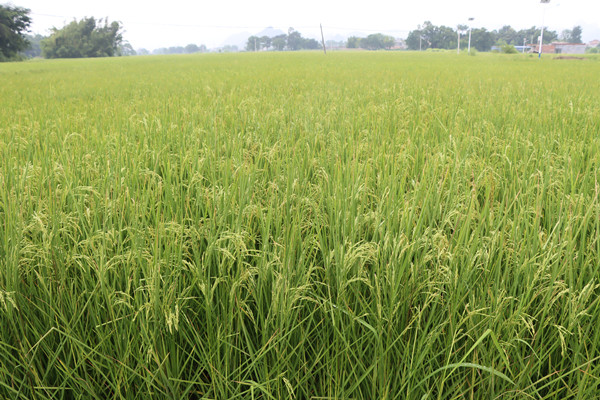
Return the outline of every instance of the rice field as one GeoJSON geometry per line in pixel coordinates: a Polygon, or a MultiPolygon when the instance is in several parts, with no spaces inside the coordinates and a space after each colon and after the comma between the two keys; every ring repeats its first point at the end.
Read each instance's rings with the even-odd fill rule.
{"type": "Polygon", "coordinates": [[[475,57],[442,53],[335,53],[237,54],[27,62],[0,65],[0,399],[600,399],[600,59],[573,60],[480,54],[475,57]]]}

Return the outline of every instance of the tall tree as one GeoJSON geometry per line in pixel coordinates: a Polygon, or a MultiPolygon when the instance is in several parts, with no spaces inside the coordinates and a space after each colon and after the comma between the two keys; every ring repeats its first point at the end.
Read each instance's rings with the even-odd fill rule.
{"type": "Polygon", "coordinates": [[[516,45],[521,44],[522,39],[519,35],[517,31],[509,25],[501,27],[497,32],[496,42],[500,42],[505,43],[511,45],[516,45]]]}
{"type": "Polygon", "coordinates": [[[272,41],[270,37],[268,36],[262,36],[261,38],[260,36],[260,41],[261,49],[263,49],[267,50],[271,47],[272,41]]]}
{"type": "Polygon", "coordinates": [[[29,43],[28,47],[23,51],[22,50],[21,54],[28,58],[41,57],[42,53],[41,48],[41,41],[46,38],[39,34],[30,35],[30,34],[25,35],[26,39],[29,43]]]}
{"type": "Polygon", "coordinates": [[[246,50],[249,51],[256,51],[260,50],[260,38],[256,36],[250,36],[247,40],[246,46],[246,50]]]}
{"type": "Polygon", "coordinates": [[[100,19],[96,21],[92,16],[78,21],[73,21],[61,29],[53,28],[51,36],[42,41],[42,49],[43,55],[47,58],[72,58],[95,57],[108,57],[118,55],[119,47],[123,41],[121,32],[122,26],[116,21],[109,24],[107,20],[100,19]]]}
{"type": "Polygon", "coordinates": [[[347,43],[346,47],[349,48],[359,48],[360,46],[361,38],[354,36],[352,36],[347,39],[347,43]]]}
{"type": "Polygon", "coordinates": [[[411,31],[408,36],[407,41],[407,45],[412,49],[419,49],[419,40],[423,49],[426,42],[429,49],[430,48],[447,49],[456,48],[457,32],[453,29],[446,26],[435,26],[429,21],[425,21],[423,25],[418,27],[417,31],[411,31]]]}
{"type": "Polygon", "coordinates": [[[283,51],[287,45],[287,35],[283,34],[276,36],[272,38],[271,43],[274,49],[278,51],[283,51]]]}
{"type": "Polygon", "coordinates": [[[381,49],[390,48],[394,46],[395,41],[393,37],[381,34],[382,33],[375,33],[377,34],[372,34],[363,39],[361,39],[360,44],[361,47],[370,50],[377,50],[381,49]]]}
{"type": "Polygon", "coordinates": [[[0,5],[0,61],[5,61],[17,58],[19,53],[27,48],[29,44],[24,34],[28,31],[32,19],[29,16],[30,10],[24,8],[8,5],[0,5]]]}
{"type": "Polygon", "coordinates": [[[582,41],[582,30],[581,26],[575,26],[572,30],[566,29],[568,30],[563,30],[560,37],[563,41],[571,43],[581,43],[582,41]]]}
{"type": "Polygon", "coordinates": [[[478,51],[489,51],[495,42],[495,38],[492,32],[488,31],[484,28],[477,28],[472,30],[471,34],[472,38],[471,45],[478,51]]]}
{"type": "Polygon", "coordinates": [[[288,30],[287,42],[287,46],[289,50],[300,50],[302,47],[303,38],[299,32],[290,27],[288,30]]]}
{"type": "Polygon", "coordinates": [[[575,26],[571,32],[571,43],[582,43],[582,27],[580,26],[575,26]]]}
{"type": "Polygon", "coordinates": [[[572,29],[571,32],[571,37],[569,41],[571,43],[581,43],[581,35],[583,32],[584,31],[580,28],[582,27],[578,25],[572,29]]]}
{"type": "Polygon", "coordinates": [[[311,38],[303,38],[302,42],[301,43],[301,47],[302,49],[313,50],[319,49],[321,48],[321,44],[316,40],[311,38]]]}
{"type": "Polygon", "coordinates": [[[423,31],[419,24],[418,29],[409,32],[406,41],[407,46],[411,50],[420,50],[427,49],[429,45],[429,40],[424,40],[423,31]]]}

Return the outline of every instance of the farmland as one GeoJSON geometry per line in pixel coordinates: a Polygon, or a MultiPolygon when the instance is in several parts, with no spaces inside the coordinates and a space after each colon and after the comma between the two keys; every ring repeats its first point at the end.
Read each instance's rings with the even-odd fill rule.
{"type": "Polygon", "coordinates": [[[600,392],[600,86],[600,59],[558,60],[485,54],[474,57],[442,53],[313,53],[213,55],[26,62],[0,65],[0,398],[29,399],[126,398],[281,399],[533,399],[596,398],[600,392]]]}

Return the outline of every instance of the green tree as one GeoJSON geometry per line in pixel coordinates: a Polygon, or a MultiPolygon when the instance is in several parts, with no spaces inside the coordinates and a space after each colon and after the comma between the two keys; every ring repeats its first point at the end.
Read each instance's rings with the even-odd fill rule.
{"type": "Polygon", "coordinates": [[[200,48],[195,44],[189,44],[184,48],[186,53],[190,54],[199,52],[200,50],[200,48]]]}
{"type": "Polygon", "coordinates": [[[581,34],[582,36],[582,30],[581,26],[575,26],[572,30],[566,29],[568,30],[563,30],[560,37],[563,41],[570,43],[581,43],[582,41],[581,34]]]}
{"type": "Polygon", "coordinates": [[[396,43],[396,41],[394,37],[388,35],[384,35],[383,43],[384,47],[384,48],[389,49],[393,48],[396,43]]]}
{"type": "Polygon", "coordinates": [[[571,43],[582,43],[582,27],[580,26],[575,26],[571,32],[571,43]]]}
{"type": "Polygon", "coordinates": [[[378,33],[369,35],[365,38],[360,41],[360,47],[370,50],[376,50],[388,48],[391,48],[395,42],[394,38],[380,33],[378,33]]]}
{"type": "Polygon", "coordinates": [[[41,48],[41,41],[45,39],[45,37],[39,34],[32,35],[28,34],[24,36],[29,43],[28,48],[21,52],[21,54],[28,58],[41,57],[42,53],[41,48]]]}
{"type": "Polygon", "coordinates": [[[501,52],[505,54],[514,54],[518,53],[518,52],[514,46],[515,45],[507,44],[502,44],[501,47],[501,52]]]}
{"type": "Polygon", "coordinates": [[[61,29],[52,28],[52,34],[46,39],[42,41],[42,52],[45,58],[73,58],[96,57],[107,57],[119,55],[119,47],[123,41],[121,32],[122,26],[116,21],[109,24],[107,19],[100,19],[96,21],[92,16],[78,21],[73,21],[61,29]]]}
{"type": "Polygon", "coordinates": [[[272,38],[271,43],[273,48],[278,51],[283,51],[287,45],[287,35],[283,34],[282,34],[272,38]]]}
{"type": "Polygon", "coordinates": [[[262,36],[261,38],[260,36],[260,41],[261,49],[263,49],[267,50],[271,47],[272,41],[272,39],[268,36],[262,36]]]}
{"type": "Polygon", "coordinates": [[[129,42],[122,42],[119,46],[117,52],[119,56],[133,56],[137,55],[137,53],[129,42]]]}
{"type": "Polygon", "coordinates": [[[489,51],[495,42],[495,38],[492,32],[488,31],[484,28],[478,28],[472,29],[471,36],[471,45],[478,51],[489,51]]]}
{"type": "Polygon", "coordinates": [[[408,36],[407,41],[409,48],[414,50],[419,49],[419,41],[421,41],[421,45],[423,49],[426,48],[424,43],[427,43],[427,48],[449,49],[456,48],[457,32],[452,28],[445,26],[435,26],[429,21],[425,21],[423,25],[418,27],[417,31],[411,31],[408,36]]]}
{"type": "Polygon", "coordinates": [[[361,38],[354,36],[352,36],[347,39],[347,43],[346,47],[349,48],[359,48],[360,46],[361,38]]]}
{"type": "Polygon", "coordinates": [[[250,36],[247,40],[246,47],[246,51],[256,51],[260,50],[260,38],[256,36],[252,35],[254,36],[250,36]]]}
{"type": "Polygon", "coordinates": [[[422,30],[420,24],[417,30],[410,31],[408,35],[406,40],[406,44],[410,50],[420,50],[427,49],[430,44],[430,42],[424,38],[424,34],[422,30]]]}
{"type": "Polygon", "coordinates": [[[321,48],[321,43],[314,39],[304,38],[303,37],[303,41],[301,43],[301,47],[302,49],[313,50],[321,48]]]}
{"type": "Polygon", "coordinates": [[[196,53],[202,53],[207,51],[206,46],[202,44],[202,45],[199,46],[195,44],[188,44],[188,45],[184,47],[184,52],[189,54],[196,53]]]}
{"type": "Polygon", "coordinates": [[[300,33],[292,28],[290,27],[288,30],[287,41],[287,45],[288,49],[293,51],[300,50],[303,46],[303,39],[300,33]]]}
{"type": "Polygon", "coordinates": [[[16,60],[19,56],[19,52],[26,50],[29,44],[24,33],[28,31],[32,19],[29,16],[30,10],[24,8],[7,5],[0,5],[0,61],[16,60]]]}
{"type": "Polygon", "coordinates": [[[506,25],[501,28],[501,29],[497,31],[496,36],[496,42],[503,41],[507,44],[512,45],[517,45],[521,43],[522,38],[516,30],[510,26],[506,25]]]}

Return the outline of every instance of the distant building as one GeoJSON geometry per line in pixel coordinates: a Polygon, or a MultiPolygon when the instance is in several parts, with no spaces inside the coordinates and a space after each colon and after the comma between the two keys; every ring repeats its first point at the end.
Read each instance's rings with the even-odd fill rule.
{"type": "Polygon", "coordinates": [[[594,48],[599,46],[600,44],[600,40],[591,40],[587,45],[588,48],[594,48]]]}
{"type": "Polygon", "coordinates": [[[408,48],[404,39],[399,38],[395,38],[394,45],[391,49],[396,50],[407,50],[408,48]]]}
{"type": "Polygon", "coordinates": [[[517,51],[521,53],[523,52],[527,52],[527,53],[531,51],[531,46],[527,46],[518,45],[514,46],[517,51]]]}
{"type": "MultiPolygon", "coordinates": [[[[586,44],[578,44],[563,42],[554,42],[550,44],[546,44],[542,45],[542,53],[547,54],[584,54],[587,46],[586,44]]],[[[531,48],[531,52],[535,53],[539,53],[539,44],[531,44],[527,46],[531,48]]]]}

